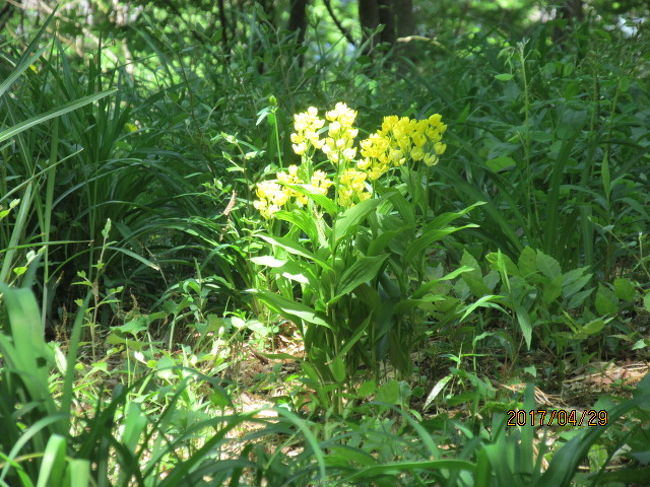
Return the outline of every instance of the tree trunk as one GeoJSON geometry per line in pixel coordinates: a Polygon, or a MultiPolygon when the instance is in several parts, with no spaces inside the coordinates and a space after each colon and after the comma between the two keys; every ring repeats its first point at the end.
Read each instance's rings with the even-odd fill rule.
{"type": "Polygon", "coordinates": [[[379,23],[385,25],[380,35],[380,40],[391,45],[396,41],[396,30],[395,13],[393,7],[393,0],[377,0],[378,8],[379,23]]]}
{"type": "Polygon", "coordinates": [[[558,8],[556,15],[556,19],[563,19],[567,21],[561,23],[564,25],[556,25],[553,30],[552,36],[554,43],[561,44],[566,40],[566,31],[574,24],[578,21],[584,20],[584,6],[582,0],[565,0],[564,4],[558,8]]]}
{"type": "Polygon", "coordinates": [[[307,26],[307,22],[306,9],[308,0],[291,0],[290,15],[288,26],[288,30],[292,32],[298,32],[297,37],[297,45],[302,46],[304,39],[307,26]]]}

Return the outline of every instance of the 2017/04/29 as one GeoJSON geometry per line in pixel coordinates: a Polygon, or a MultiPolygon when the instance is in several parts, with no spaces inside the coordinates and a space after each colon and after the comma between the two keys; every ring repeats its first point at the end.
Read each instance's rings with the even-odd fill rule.
{"type": "Polygon", "coordinates": [[[507,426],[524,426],[528,424],[532,426],[549,426],[553,425],[564,426],[568,425],[577,426],[604,426],[608,424],[608,414],[606,410],[584,410],[580,412],[576,410],[546,410],[539,409],[530,411],[522,410],[507,410],[508,417],[507,426]]]}

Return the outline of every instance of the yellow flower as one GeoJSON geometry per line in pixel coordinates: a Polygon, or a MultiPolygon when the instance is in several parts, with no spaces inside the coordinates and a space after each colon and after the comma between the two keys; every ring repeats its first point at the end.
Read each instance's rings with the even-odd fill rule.
{"type": "Polygon", "coordinates": [[[313,192],[319,194],[326,195],[329,188],[335,183],[328,178],[326,173],[321,170],[316,170],[311,178],[311,183],[313,192]]]}
{"type": "Polygon", "coordinates": [[[294,115],[294,128],[295,132],[291,134],[292,148],[296,154],[301,155],[307,151],[310,145],[316,148],[321,148],[322,142],[318,136],[318,132],[326,122],[318,117],[318,110],[314,107],[309,107],[307,111],[294,115]]]}
{"type": "Polygon", "coordinates": [[[286,204],[289,199],[289,194],[277,183],[273,181],[264,181],[257,184],[256,193],[259,199],[253,202],[254,207],[261,213],[263,217],[269,219],[286,204]]]}
{"type": "Polygon", "coordinates": [[[326,112],[326,119],[331,122],[337,122],[346,127],[351,127],[355,120],[357,115],[356,111],[349,108],[345,103],[338,102],[333,110],[326,112]]]}

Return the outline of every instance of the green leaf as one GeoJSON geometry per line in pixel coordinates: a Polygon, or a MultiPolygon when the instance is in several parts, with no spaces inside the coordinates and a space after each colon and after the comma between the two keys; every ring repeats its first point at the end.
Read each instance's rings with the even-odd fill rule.
{"type": "Polygon", "coordinates": [[[273,268],[281,267],[283,265],[288,261],[284,260],[281,260],[269,255],[265,256],[260,256],[251,258],[250,261],[257,265],[270,267],[273,268]]]}
{"type": "Polygon", "coordinates": [[[291,254],[300,256],[316,262],[323,268],[329,270],[333,270],[330,265],[321,259],[320,259],[292,239],[285,237],[276,237],[265,235],[259,235],[260,238],[273,245],[276,245],[284,249],[291,254]]]}
{"type": "Polygon", "coordinates": [[[579,338],[583,339],[593,335],[600,333],[608,322],[614,318],[609,318],[605,320],[601,318],[597,318],[590,321],[580,328],[578,332],[579,338]]]}
{"type": "Polygon", "coordinates": [[[522,277],[526,278],[538,272],[537,259],[537,254],[535,250],[530,247],[526,246],[522,251],[518,260],[517,264],[520,271],[522,277]]]}
{"type": "Polygon", "coordinates": [[[372,394],[374,394],[377,388],[376,382],[373,380],[368,380],[362,384],[359,388],[357,392],[358,396],[362,398],[365,398],[372,394]]]}
{"type": "Polygon", "coordinates": [[[279,268],[273,270],[272,272],[277,273],[286,279],[292,280],[300,283],[306,285],[316,286],[318,281],[313,269],[305,262],[287,262],[279,268]]]}
{"type": "Polygon", "coordinates": [[[380,269],[388,255],[384,254],[379,256],[364,256],[355,260],[353,264],[344,271],[337,283],[335,296],[328,301],[328,305],[335,302],[341,297],[353,291],[359,286],[377,277],[380,269]]]}
{"type": "Polygon", "coordinates": [[[332,329],[330,324],[320,317],[314,309],[302,304],[267,291],[259,290],[249,290],[255,294],[265,303],[274,310],[280,313],[288,319],[300,319],[306,322],[332,329]]]}
{"type": "Polygon", "coordinates": [[[346,372],[344,360],[339,356],[332,360],[332,361],[329,365],[330,370],[335,381],[339,384],[345,383],[346,376],[346,372]]]}
{"type": "Polygon", "coordinates": [[[506,156],[502,156],[487,161],[486,165],[491,171],[495,173],[507,170],[516,167],[516,162],[510,157],[506,156]]]}
{"type": "Polygon", "coordinates": [[[444,377],[438,381],[428,395],[422,408],[424,412],[440,393],[451,379],[452,375],[451,374],[444,377]]]}
{"type": "Polygon", "coordinates": [[[561,275],[561,268],[558,262],[553,257],[549,256],[538,250],[536,257],[536,263],[537,267],[543,274],[551,279],[553,279],[561,275]]]}
{"type": "Polygon", "coordinates": [[[509,81],[513,79],[514,75],[510,73],[501,73],[503,74],[498,74],[494,76],[495,78],[496,79],[500,81],[509,81]]]}
{"type": "Polygon", "coordinates": [[[466,317],[470,315],[478,307],[498,309],[504,313],[507,313],[502,307],[494,302],[492,302],[503,298],[503,296],[497,295],[485,295],[480,298],[475,302],[471,304],[464,308],[464,313],[460,320],[460,322],[464,321],[466,317]]]}
{"type": "Polygon", "coordinates": [[[475,268],[466,266],[463,266],[439,278],[430,280],[422,285],[412,294],[412,298],[416,300],[421,298],[425,296],[431,289],[435,287],[440,283],[444,281],[453,279],[462,274],[466,274],[471,272],[475,270],[475,268]]]}
{"type": "Polygon", "coordinates": [[[644,296],[643,300],[644,302],[644,306],[646,311],[650,312],[650,292],[647,292],[644,296]]]}
{"type": "Polygon", "coordinates": [[[333,216],[337,213],[337,206],[335,202],[331,199],[324,195],[319,194],[310,192],[306,185],[290,184],[285,184],[285,185],[298,192],[306,196],[314,201],[330,215],[333,216]]]}
{"type": "Polygon", "coordinates": [[[607,287],[599,283],[595,299],[595,307],[598,313],[602,315],[615,315],[619,312],[618,300],[615,294],[607,287]]]}
{"type": "Polygon", "coordinates": [[[484,282],[480,266],[475,258],[466,250],[464,250],[460,262],[462,266],[473,269],[463,274],[462,279],[467,285],[471,293],[476,297],[480,297],[490,293],[489,289],[484,282]]]}
{"type": "Polygon", "coordinates": [[[377,392],[375,400],[379,402],[395,405],[400,403],[400,383],[396,380],[392,379],[386,383],[381,386],[377,392]]]}
{"type": "Polygon", "coordinates": [[[81,98],[44,113],[32,117],[7,129],[0,131],[0,143],[12,138],[22,132],[34,126],[51,119],[73,111],[107,96],[114,94],[118,89],[112,89],[103,92],[81,98]]]}
{"type": "Polygon", "coordinates": [[[353,233],[354,227],[358,224],[383,201],[383,197],[378,199],[371,199],[362,202],[346,210],[338,216],[334,224],[332,238],[332,244],[334,248],[341,239],[348,237],[353,233]]]}
{"type": "Polygon", "coordinates": [[[559,298],[562,293],[563,276],[561,275],[554,278],[545,281],[543,287],[542,301],[547,305],[559,298]]]}
{"type": "Polygon", "coordinates": [[[636,297],[636,289],[634,284],[630,279],[624,278],[619,277],[614,280],[614,291],[617,298],[625,301],[630,302],[634,301],[636,297]]]}
{"type": "Polygon", "coordinates": [[[530,349],[532,338],[532,325],[530,317],[527,311],[520,305],[515,305],[514,308],[516,314],[517,320],[523,335],[526,342],[527,347],[530,351],[530,349]]]}
{"type": "Polygon", "coordinates": [[[472,223],[458,227],[448,227],[440,229],[432,229],[424,233],[408,245],[404,257],[405,262],[409,264],[415,264],[414,259],[421,256],[426,250],[430,248],[432,244],[457,231],[468,228],[476,228],[479,226],[472,223]]]}
{"type": "Polygon", "coordinates": [[[302,210],[295,209],[292,211],[288,211],[282,210],[275,213],[274,217],[280,220],[283,220],[293,224],[304,232],[311,241],[313,243],[318,242],[318,234],[316,225],[314,219],[315,217],[307,212],[302,210]]]}

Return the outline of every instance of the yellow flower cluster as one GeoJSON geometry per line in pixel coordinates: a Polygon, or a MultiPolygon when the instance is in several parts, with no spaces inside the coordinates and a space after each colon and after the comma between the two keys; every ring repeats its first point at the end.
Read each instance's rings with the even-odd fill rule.
{"type": "Polygon", "coordinates": [[[371,135],[366,139],[360,142],[362,160],[357,163],[358,168],[367,172],[370,180],[376,180],[388,171],[391,167],[403,165],[408,158],[414,161],[423,161],[428,167],[438,163],[438,156],[443,154],[446,149],[446,145],[440,141],[447,127],[442,121],[440,114],[435,114],[424,120],[413,120],[406,117],[389,116],[384,118],[381,129],[371,135]]]}
{"type": "Polygon", "coordinates": [[[318,132],[324,125],[325,121],[319,118],[317,108],[313,107],[309,107],[307,112],[294,115],[294,123],[295,133],[291,134],[292,147],[295,153],[302,156],[308,149],[310,144],[316,148],[322,148],[323,142],[319,137],[318,132]]]}
{"type": "Polygon", "coordinates": [[[362,171],[350,168],[343,171],[339,178],[338,197],[338,201],[341,206],[348,207],[365,200],[369,199],[371,195],[366,186],[366,182],[367,174],[362,171]]]}
{"type": "Polygon", "coordinates": [[[350,161],[356,157],[357,149],[353,147],[355,138],[358,134],[358,129],[352,127],[357,116],[357,112],[347,107],[346,104],[340,102],[336,104],[335,109],[326,113],[326,118],[330,123],[328,129],[328,135],[325,139],[321,148],[323,152],[333,164],[338,164],[341,160],[350,161]]]}
{"type": "MultiPolygon", "coordinates": [[[[337,169],[337,192],[339,205],[348,207],[371,198],[370,181],[376,181],[392,167],[401,166],[409,159],[416,162],[422,161],[428,166],[436,164],[439,156],[445,152],[446,146],[441,139],[447,127],[441,120],[441,115],[435,114],[424,120],[413,120],[407,117],[388,116],[384,118],[381,128],[360,143],[361,160],[354,162],[357,152],[354,142],[359,132],[353,125],[358,113],[343,103],[337,103],[334,109],[325,113],[325,119],[319,118],[316,107],[309,107],[306,112],[294,115],[294,131],[291,135],[292,148],[297,155],[305,155],[311,147],[320,149],[337,169]],[[322,140],[319,134],[328,121],[327,134],[322,140]]],[[[313,193],[325,195],[334,183],[323,170],[317,170],[310,174],[308,168],[291,165],[284,171],[278,172],[274,181],[265,181],[257,185],[256,193],[259,199],[253,204],[265,218],[270,218],[293,198],[299,206],[307,205],[308,197],[286,185],[302,184],[313,193]]]]}
{"type": "Polygon", "coordinates": [[[289,196],[281,185],[273,181],[264,181],[257,184],[256,193],[259,199],[254,201],[253,205],[260,213],[264,218],[269,219],[287,203],[289,196]]]}
{"type": "Polygon", "coordinates": [[[256,193],[259,199],[253,202],[254,207],[261,213],[263,217],[269,219],[287,203],[293,198],[299,206],[303,206],[307,204],[308,198],[303,194],[291,188],[283,185],[292,184],[304,184],[309,191],[316,194],[326,195],[329,189],[334,183],[328,178],[326,173],[320,170],[314,171],[309,180],[309,185],[300,177],[298,165],[291,165],[287,168],[287,172],[281,171],[276,174],[276,181],[264,181],[257,184],[256,193]]]}

